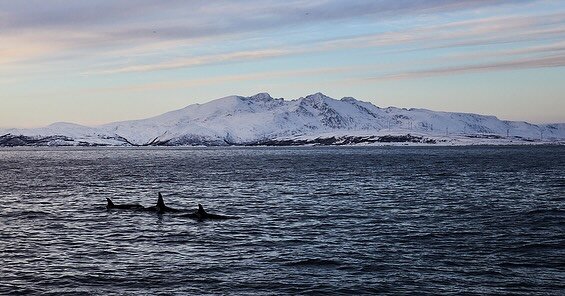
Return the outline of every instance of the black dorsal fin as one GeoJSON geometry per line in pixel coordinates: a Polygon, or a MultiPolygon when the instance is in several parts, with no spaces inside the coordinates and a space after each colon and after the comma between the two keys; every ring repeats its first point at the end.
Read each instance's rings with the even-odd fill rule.
{"type": "Polygon", "coordinates": [[[199,202],[198,207],[198,213],[201,214],[206,214],[206,212],[201,204],[199,202]]]}
{"type": "Polygon", "coordinates": [[[166,207],[161,193],[159,191],[158,196],[157,207],[161,209],[162,210],[166,209],[164,208],[166,207]]]}
{"type": "Polygon", "coordinates": [[[108,202],[107,207],[114,207],[114,203],[112,202],[110,198],[106,198],[107,200],[107,204],[108,202]]]}

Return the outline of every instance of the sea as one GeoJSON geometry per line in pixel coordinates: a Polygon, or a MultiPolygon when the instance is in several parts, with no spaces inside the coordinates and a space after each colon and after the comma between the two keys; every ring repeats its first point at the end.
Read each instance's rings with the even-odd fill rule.
{"type": "Polygon", "coordinates": [[[565,295],[565,146],[485,146],[445,147],[428,146],[424,147],[248,147],[180,148],[153,147],[135,148],[0,148],[0,295],[6,295],[438,295],[461,294],[472,295],[565,295]],[[193,211],[201,203],[208,213],[236,216],[240,219],[220,221],[193,220],[179,214],[106,209],[106,197],[116,204],[140,204],[154,207],[159,191],[168,207],[193,211]]]}

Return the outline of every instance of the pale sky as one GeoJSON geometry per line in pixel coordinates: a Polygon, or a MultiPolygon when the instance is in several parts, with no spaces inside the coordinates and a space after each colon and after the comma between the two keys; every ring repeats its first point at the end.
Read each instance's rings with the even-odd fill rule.
{"type": "Polygon", "coordinates": [[[274,97],[292,99],[318,92],[337,98],[349,96],[381,106],[412,107],[493,115],[502,119],[528,121],[534,123],[565,122],[565,1],[427,0],[363,0],[263,0],[215,1],[109,0],[86,1],[68,0],[0,0],[0,127],[36,127],[62,121],[90,125],[154,116],[168,111],[230,95],[250,96],[260,92],[268,92],[274,97]]]}

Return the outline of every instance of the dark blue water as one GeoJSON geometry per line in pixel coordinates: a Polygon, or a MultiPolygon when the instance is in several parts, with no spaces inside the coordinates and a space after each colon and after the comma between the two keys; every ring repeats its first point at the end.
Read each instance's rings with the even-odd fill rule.
{"type": "Polygon", "coordinates": [[[489,294],[556,295],[565,293],[565,147],[531,147],[317,148],[85,149],[0,149],[0,294],[159,294],[257,294],[261,295],[330,294],[489,294]],[[241,216],[238,220],[197,222],[177,215],[105,210],[106,196],[116,203],[140,203],[146,206],[154,205],[159,190],[170,207],[193,209],[201,202],[209,212],[241,216]]]}

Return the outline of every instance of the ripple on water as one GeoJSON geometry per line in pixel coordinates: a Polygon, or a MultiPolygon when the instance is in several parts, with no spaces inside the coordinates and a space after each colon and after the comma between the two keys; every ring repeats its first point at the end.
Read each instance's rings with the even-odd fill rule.
{"type": "Polygon", "coordinates": [[[0,149],[0,193],[4,196],[0,226],[0,250],[4,258],[0,268],[0,294],[72,294],[256,294],[267,295],[296,294],[522,294],[563,294],[565,213],[563,174],[565,170],[565,147],[518,147],[332,148],[311,147],[307,148],[231,148],[135,149],[107,148],[0,149]],[[202,203],[209,212],[241,216],[238,220],[197,222],[177,215],[105,210],[105,197],[121,203],[155,204],[157,191],[162,191],[169,206],[196,210],[197,203],[202,203]]]}

